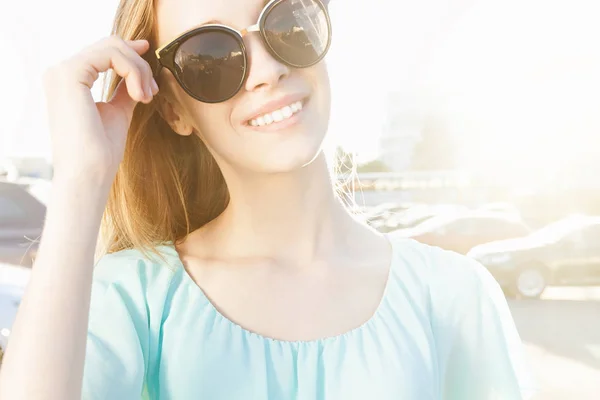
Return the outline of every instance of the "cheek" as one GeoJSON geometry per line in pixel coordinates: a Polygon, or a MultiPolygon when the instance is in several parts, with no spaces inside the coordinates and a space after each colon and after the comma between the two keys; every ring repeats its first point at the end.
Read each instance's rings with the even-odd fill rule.
{"type": "Polygon", "coordinates": [[[319,108],[323,111],[325,111],[328,115],[331,101],[331,94],[330,81],[327,68],[325,62],[321,62],[311,70],[312,79],[315,83],[315,87],[314,89],[317,93],[321,104],[319,108]]]}
{"type": "Polygon", "coordinates": [[[230,143],[236,136],[230,121],[231,109],[226,103],[218,104],[206,104],[190,99],[186,103],[186,107],[189,113],[192,117],[192,122],[195,129],[198,134],[208,147],[214,149],[218,152],[224,147],[230,146],[230,143]]]}
{"type": "Polygon", "coordinates": [[[327,64],[324,60],[311,68],[309,68],[310,71],[311,69],[316,76],[317,81],[318,80],[319,85],[329,86],[329,76],[328,71],[327,64]]]}

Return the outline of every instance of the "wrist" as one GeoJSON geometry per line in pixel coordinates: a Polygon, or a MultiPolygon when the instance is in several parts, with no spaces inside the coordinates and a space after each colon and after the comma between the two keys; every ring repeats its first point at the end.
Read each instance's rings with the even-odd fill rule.
{"type": "Polygon", "coordinates": [[[116,175],[115,173],[101,172],[67,171],[55,171],[52,178],[53,186],[59,187],[65,190],[71,191],[90,190],[103,190],[108,192],[116,175]]]}
{"type": "Polygon", "coordinates": [[[48,206],[48,211],[59,210],[64,213],[81,218],[82,217],[89,217],[93,219],[100,218],[105,210],[112,180],[88,179],[83,179],[76,177],[62,177],[53,179],[50,200],[48,206]]]}
{"type": "Polygon", "coordinates": [[[73,246],[94,247],[97,239],[109,192],[101,186],[77,185],[70,181],[53,181],[51,196],[47,206],[46,217],[40,247],[40,254],[44,248],[59,248],[73,246]]]}

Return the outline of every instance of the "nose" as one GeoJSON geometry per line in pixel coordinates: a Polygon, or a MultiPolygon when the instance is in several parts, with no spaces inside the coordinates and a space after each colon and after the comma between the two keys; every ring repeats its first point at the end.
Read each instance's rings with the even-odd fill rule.
{"type": "Polygon", "coordinates": [[[250,92],[261,91],[269,91],[278,86],[282,80],[290,75],[290,68],[273,57],[265,47],[265,45],[258,34],[247,36],[246,47],[248,54],[249,69],[248,76],[245,85],[245,89],[250,92]]]}

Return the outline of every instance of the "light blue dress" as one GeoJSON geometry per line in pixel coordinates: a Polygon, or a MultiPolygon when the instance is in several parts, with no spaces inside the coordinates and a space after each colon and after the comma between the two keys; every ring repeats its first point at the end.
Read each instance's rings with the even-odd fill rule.
{"type": "Polygon", "coordinates": [[[389,278],[381,304],[372,318],[361,326],[342,335],[304,342],[292,342],[269,339],[244,329],[221,315],[186,272],[173,246],[158,247],[164,259],[144,256],[137,250],[126,250],[103,257],[95,269],[84,380],[84,399],[105,400],[153,399],[160,400],[287,400],[427,400],[432,399],[479,400],[528,398],[533,389],[523,356],[522,345],[501,289],[483,267],[466,257],[406,239],[391,239],[394,254],[389,278]]]}

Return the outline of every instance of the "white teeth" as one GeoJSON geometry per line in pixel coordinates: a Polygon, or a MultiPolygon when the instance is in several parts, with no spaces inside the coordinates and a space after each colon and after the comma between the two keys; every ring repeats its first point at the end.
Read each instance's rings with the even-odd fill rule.
{"type": "Polygon", "coordinates": [[[296,113],[303,109],[303,105],[302,101],[299,101],[283,107],[270,113],[265,114],[249,121],[248,124],[251,126],[264,126],[269,125],[275,122],[279,122],[292,116],[296,113]]]}
{"type": "Polygon", "coordinates": [[[279,122],[283,120],[284,118],[284,116],[281,110],[277,110],[272,113],[272,116],[275,122],[279,122]]]}

